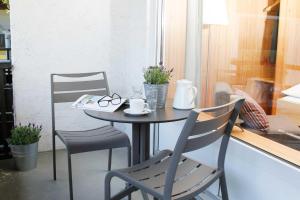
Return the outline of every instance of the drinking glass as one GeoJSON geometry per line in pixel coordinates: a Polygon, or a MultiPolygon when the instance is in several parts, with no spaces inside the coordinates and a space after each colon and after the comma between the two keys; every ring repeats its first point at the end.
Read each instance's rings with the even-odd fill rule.
{"type": "Polygon", "coordinates": [[[142,86],[132,86],[132,93],[131,98],[134,99],[139,99],[143,98],[143,90],[142,86]]]}
{"type": "Polygon", "coordinates": [[[147,92],[147,96],[146,97],[149,108],[151,111],[155,111],[157,107],[157,101],[158,91],[155,89],[151,89],[147,92]]]}

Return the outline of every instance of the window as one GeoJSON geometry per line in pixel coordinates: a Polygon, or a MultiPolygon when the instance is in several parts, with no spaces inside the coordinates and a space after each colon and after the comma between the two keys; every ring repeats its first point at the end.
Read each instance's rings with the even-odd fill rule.
{"type": "MultiPolygon", "coordinates": [[[[201,43],[199,55],[200,61],[199,66],[199,81],[194,80],[198,87],[201,95],[199,101],[200,107],[205,107],[219,105],[228,101],[231,95],[238,93],[251,97],[262,109],[265,113],[268,124],[265,130],[251,125],[248,119],[241,114],[242,124],[246,131],[242,134],[254,134],[265,141],[271,141],[271,144],[276,144],[274,148],[279,152],[284,148],[289,150],[299,157],[300,149],[300,39],[300,2],[296,0],[219,0],[209,1],[203,0],[203,23],[200,34],[201,43]],[[208,2],[213,2],[211,7],[208,2]]],[[[176,23],[166,16],[166,47],[180,43],[185,45],[185,51],[174,54],[174,50],[165,48],[165,63],[172,63],[183,77],[187,77],[188,50],[190,52],[189,37],[196,35],[189,34],[192,17],[190,17],[192,9],[191,2],[181,1],[189,9],[184,9],[184,7],[166,3],[166,12],[172,6],[178,9],[182,7],[180,19],[184,18],[188,22],[176,31],[176,23]],[[173,35],[181,33],[181,38],[174,39],[173,35]],[[180,59],[182,63],[176,68],[180,59]]],[[[255,145],[255,141],[249,141],[250,144],[255,145]]],[[[248,135],[243,139],[248,140],[248,135]]]]}

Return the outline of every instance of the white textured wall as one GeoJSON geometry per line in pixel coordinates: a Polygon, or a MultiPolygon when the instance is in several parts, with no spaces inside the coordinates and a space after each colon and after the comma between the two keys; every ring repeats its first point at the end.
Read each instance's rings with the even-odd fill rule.
{"type": "MultiPolygon", "coordinates": [[[[278,159],[241,142],[235,139],[231,139],[229,143],[225,164],[225,169],[230,200],[298,200],[300,196],[300,169],[278,159]]],[[[182,122],[175,123],[169,123],[161,126],[160,145],[160,149],[173,149],[176,142],[180,131],[184,123],[182,122]]],[[[215,143],[200,150],[189,153],[189,156],[210,166],[217,167],[217,159],[216,161],[220,140],[215,143]]],[[[216,194],[217,192],[218,185],[216,184],[209,189],[212,193],[216,194]]]]}
{"type": "MultiPolygon", "coordinates": [[[[50,99],[50,73],[69,73],[99,71],[107,71],[111,90],[127,96],[132,84],[142,83],[142,68],[150,64],[149,52],[153,50],[148,37],[149,25],[146,0],[90,0],[86,2],[79,0],[64,0],[58,1],[44,0],[40,1],[30,0],[23,1],[11,0],[12,55],[14,68],[13,73],[15,110],[17,122],[31,122],[42,124],[44,128],[40,144],[40,150],[49,150],[51,146],[50,99]]],[[[58,129],[83,129],[97,127],[102,123],[87,117],[80,111],[69,109],[70,105],[62,105],[61,108],[66,108],[57,113],[58,129]]]]}

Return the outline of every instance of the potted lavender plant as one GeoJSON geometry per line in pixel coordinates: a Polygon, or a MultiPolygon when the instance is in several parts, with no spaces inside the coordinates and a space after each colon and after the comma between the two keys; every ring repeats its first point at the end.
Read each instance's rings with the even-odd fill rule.
{"type": "Polygon", "coordinates": [[[173,68],[169,70],[164,67],[165,66],[160,65],[158,66],[151,66],[144,71],[144,80],[145,78],[144,86],[146,99],[149,92],[149,91],[153,90],[157,90],[157,107],[160,108],[164,108],[165,106],[168,90],[169,81],[171,77],[173,70],[173,68]]]}
{"type": "Polygon", "coordinates": [[[40,133],[43,127],[39,126],[34,125],[36,124],[30,124],[22,126],[21,124],[15,127],[11,130],[11,138],[9,142],[10,144],[12,153],[16,166],[17,169],[23,171],[30,170],[36,168],[37,164],[38,144],[38,142],[40,138],[40,133]]]}

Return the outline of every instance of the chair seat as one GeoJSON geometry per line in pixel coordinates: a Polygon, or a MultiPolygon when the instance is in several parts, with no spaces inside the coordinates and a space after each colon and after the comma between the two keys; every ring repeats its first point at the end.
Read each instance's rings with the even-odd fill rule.
{"type": "MultiPolygon", "coordinates": [[[[159,198],[163,198],[163,193],[166,175],[166,171],[169,164],[171,160],[172,151],[165,150],[162,151],[156,156],[147,161],[129,168],[118,170],[112,171],[112,176],[116,176],[126,181],[147,193],[155,196],[159,198]]],[[[177,169],[176,176],[173,183],[172,199],[181,199],[187,196],[202,192],[210,183],[220,177],[223,172],[212,168],[195,161],[184,156],[182,156],[177,169]],[[199,188],[203,189],[200,192],[199,188]]]]}
{"type": "Polygon", "coordinates": [[[66,147],[70,154],[72,154],[93,151],[107,149],[125,147],[130,147],[130,142],[126,134],[118,130],[112,126],[108,125],[109,126],[104,126],[96,129],[79,131],[56,131],[56,133],[60,138],[66,146],[66,147]]]}

